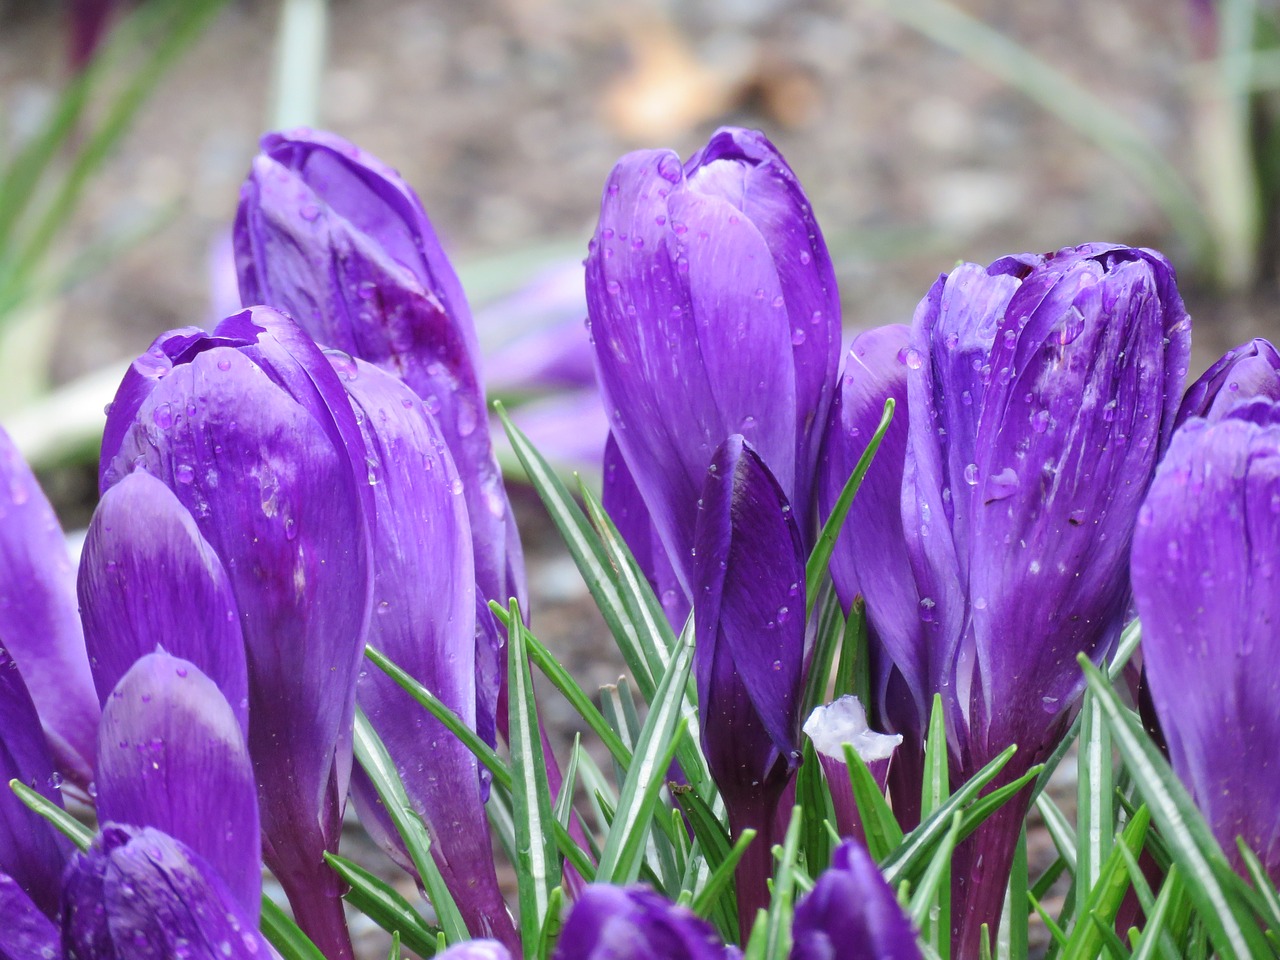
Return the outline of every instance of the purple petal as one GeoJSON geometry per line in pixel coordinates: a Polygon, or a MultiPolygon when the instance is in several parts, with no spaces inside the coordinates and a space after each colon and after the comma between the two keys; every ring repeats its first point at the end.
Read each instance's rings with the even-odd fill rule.
{"type": "MultiPolygon", "coordinates": [[[[7,786],[10,780],[16,779],[35,789],[55,805],[62,806],[62,800],[56,786],[59,781],[35,707],[15,663],[0,644],[0,785],[6,792],[0,795],[0,872],[29,896],[46,915],[54,917],[57,906],[61,872],[70,847],[44,819],[27,808],[7,786]]],[[[3,910],[0,917],[9,916],[3,910]]]]}
{"type": "Polygon", "coordinates": [[[749,827],[760,833],[737,866],[740,932],[746,936],[757,908],[767,905],[776,809],[798,758],[797,727],[805,641],[804,559],[799,534],[784,493],[765,465],[740,435],[733,435],[720,448],[710,466],[700,502],[694,572],[695,670],[701,719],[701,741],[708,766],[724,800],[732,834],[736,837],[749,827]]]}
{"type": "Polygon", "coordinates": [[[191,343],[169,373],[154,383],[125,431],[107,479],[114,481],[128,467],[145,470],[164,481],[193,516],[203,536],[223,560],[240,614],[248,661],[250,700],[250,750],[259,778],[267,858],[286,887],[300,876],[331,878],[320,855],[337,842],[348,773],[356,675],[361,659],[371,596],[365,502],[373,503],[361,452],[359,485],[352,471],[353,452],[362,447],[353,412],[328,361],[284,319],[262,307],[224,321],[215,337],[191,343]]]}
{"type": "Polygon", "coordinates": [[[179,956],[195,960],[260,960],[273,954],[258,930],[255,917],[246,912],[210,864],[182,843],[155,829],[105,824],[90,850],[76,854],[68,868],[65,883],[62,941],[68,960],[167,960],[179,956]]]}
{"type": "Polygon", "coordinates": [[[585,888],[566,920],[553,956],[553,960],[693,960],[727,960],[731,956],[710,925],[685,908],[676,906],[650,890],[639,887],[623,888],[594,884],[585,888]]]}
{"type": "Polygon", "coordinates": [[[244,645],[236,604],[223,564],[197,528],[195,521],[165,484],[141,470],[126,477],[106,491],[95,512],[82,551],[78,590],[82,618],[99,700],[104,702],[135,661],[158,648],[190,661],[218,685],[247,735],[247,680],[244,645]]]}
{"type": "MultiPolygon", "coordinates": [[[[740,209],[762,234],[774,259],[786,300],[792,353],[796,371],[797,470],[806,478],[812,475],[818,454],[820,435],[839,361],[841,342],[841,314],[834,271],[822,234],[799,180],[773,144],[759,131],[723,127],[685,166],[691,186],[721,196],[740,209]]],[[[804,498],[803,484],[798,484],[796,499],[804,498]]]]}
{"type": "Polygon", "coordinates": [[[1176,418],[1175,429],[1192,417],[1201,417],[1216,421],[1239,404],[1257,397],[1280,401],[1280,354],[1269,341],[1259,338],[1229,351],[1209,368],[1186,392],[1176,418]]]}
{"type": "Polygon", "coordinates": [[[97,785],[98,816],[101,820],[157,828],[201,856],[218,872],[244,912],[256,925],[261,895],[261,853],[256,784],[239,720],[217,686],[191,662],[160,652],[139,659],[119,682],[105,703],[99,741],[97,785]]]}
{"type": "Polygon", "coordinates": [[[804,648],[804,569],[799,535],[782,489],[752,448],[738,435],[723,443],[711,465],[703,491],[696,542],[695,575],[696,668],[704,750],[721,790],[751,788],[790,769],[795,763],[797,715],[804,648]]]}
{"type": "Polygon", "coordinates": [[[1280,827],[1275,802],[1280,786],[1274,754],[1280,735],[1280,720],[1275,709],[1274,679],[1280,669],[1280,646],[1275,624],[1280,621],[1280,594],[1273,588],[1280,537],[1280,405],[1258,400],[1216,422],[1192,420],[1179,430],[1152,484],[1133,537],[1132,574],[1134,596],[1143,626],[1144,661],[1149,688],[1174,767],[1199,804],[1231,862],[1241,865],[1234,838],[1242,835],[1275,881],[1280,879],[1280,827]]]}
{"type": "Polygon", "coordinates": [[[0,549],[0,638],[22,675],[41,720],[59,770],[82,788],[92,779],[92,760],[99,711],[76,606],[74,573],[58,520],[32,473],[7,434],[0,430],[0,549]]]}
{"type": "Polygon", "coordinates": [[[670,560],[654,528],[648,511],[611,432],[604,447],[602,504],[619,531],[666,613],[668,620],[677,632],[682,629],[690,611],[690,605],[678,582],[670,560]]]}
{"type": "Polygon", "coordinates": [[[511,960],[512,955],[508,951],[501,943],[491,940],[472,940],[451,947],[437,955],[438,960],[511,960]]]}
{"type": "MultiPolygon", "coordinates": [[[[403,668],[474,728],[476,699],[475,598],[470,530],[460,479],[438,427],[416,395],[400,381],[373,366],[357,361],[355,373],[342,379],[362,424],[376,504],[373,559],[375,612],[367,641],[403,668]]],[[[504,934],[512,943],[517,939],[497,883],[477,762],[471,752],[381,670],[363,670],[358,686],[359,701],[394,761],[410,800],[432,838],[432,852],[473,934],[504,934]]],[[[409,860],[394,829],[384,829],[380,838],[402,864],[409,860]]],[[[356,793],[366,811],[379,809],[376,797],[365,792],[361,779],[356,793]]]]}
{"type": "Polygon", "coordinates": [[[235,234],[242,295],[247,301],[272,303],[292,314],[316,340],[378,365],[407,382],[437,417],[466,486],[479,582],[485,598],[525,597],[519,542],[487,431],[484,393],[479,374],[475,329],[462,290],[416,195],[391,169],[339,137],[324,132],[301,130],[267,136],[242,193],[235,234]]]}
{"type": "Polygon", "coordinates": [[[899,668],[915,702],[890,711],[900,726],[905,721],[896,715],[907,710],[922,718],[929,698],[927,655],[923,647],[919,600],[904,539],[902,483],[908,431],[907,379],[910,329],[897,324],[866,331],[853,339],[828,424],[818,482],[819,517],[825,522],[879,425],[887,397],[896,400],[893,420],[860,487],[831,558],[831,576],[846,613],[858,594],[864,597],[872,641],[886,652],[877,700],[884,711],[889,660],[899,668]]]}
{"type": "Polygon", "coordinates": [[[812,891],[796,904],[791,960],[829,960],[834,957],[873,957],[877,960],[919,960],[921,955],[911,923],[904,914],[893,893],[866,851],[857,842],[850,841],[841,845],[834,853],[831,867],[818,877],[812,891]]]}
{"type": "MultiPolygon", "coordinates": [[[[53,960],[60,955],[60,941],[58,929],[48,915],[35,904],[13,878],[0,872],[0,917],[4,917],[0,929],[0,960],[53,960]]],[[[57,903],[55,890],[54,910],[57,903]]]]}

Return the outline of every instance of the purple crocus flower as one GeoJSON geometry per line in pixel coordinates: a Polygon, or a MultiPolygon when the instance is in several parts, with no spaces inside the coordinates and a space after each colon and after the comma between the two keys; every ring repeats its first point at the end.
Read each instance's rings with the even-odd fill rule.
{"type": "Polygon", "coordinates": [[[1186,391],[1175,422],[1175,429],[1191,418],[1198,417],[1214,421],[1221,419],[1238,404],[1257,397],[1280,401],[1280,352],[1267,340],[1259,338],[1229,351],[1217,361],[1186,391]]]}
{"type": "Polygon", "coordinates": [[[758,909],[769,902],[767,880],[772,871],[773,828],[777,806],[798,760],[797,730],[805,641],[804,555],[795,520],[782,490],[759,456],[740,435],[733,435],[716,452],[703,487],[695,539],[694,570],[695,669],[703,751],[726,808],[733,836],[750,827],[760,832],[740,862],[737,870],[739,909],[745,937],[758,909]]]}
{"type": "MultiPolygon", "coordinates": [[[[520,543],[490,439],[476,334],[464,293],[416,194],[395,171],[340,137],[320,131],[301,130],[266,135],[244,186],[235,227],[235,243],[241,293],[247,303],[269,303],[291,314],[318,342],[380,366],[409,384],[436,418],[461,476],[470,519],[477,583],[483,600],[516,598],[527,608],[520,543]]],[[[476,638],[483,676],[498,680],[504,675],[500,650],[484,647],[493,633],[481,629],[476,638]]],[[[492,742],[498,687],[477,688],[480,728],[492,742]]]]}
{"type": "Polygon", "coordinates": [[[0,430],[0,567],[0,634],[9,657],[17,666],[38,712],[59,773],[83,789],[93,778],[93,755],[99,711],[76,604],[75,574],[57,518],[32,473],[8,435],[0,430]]]}
{"type": "Polygon", "coordinates": [[[885,788],[894,752],[903,740],[903,736],[877,733],[868,726],[865,710],[857,697],[846,695],[828,705],[816,707],[804,724],[803,731],[813,743],[815,752],[825,774],[836,818],[836,826],[840,836],[863,839],[863,832],[844,753],[844,746],[848,744],[867,765],[882,792],[885,788]]]}
{"type": "Polygon", "coordinates": [[[1240,836],[1258,856],[1274,882],[1280,882],[1280,824],[1275,801],[1280,792],[1280,768],[1276,754],[1280,725],[1275,706],[1276,661],[1280,656],[1280,593],[1274,587],[1280,530],[1280,404],[1260,398],[1239,406],[1219,420],[1191,419],[1178,430],[1149,490],[1133,539],[1131,584],[1143,629],[1146,677],[1173,767],[1199,805],[1231,863],[1242,867],[1235,839],[1240,836]]]}
{"type": "Polygon", "coordinates": [[[734,948],[725,946],[711,926],[685,908],[677,906],[644,887],[623,888],[604,885],[591,885],[585,888],[566,920],[553,955],[553,960],[648,960],[659,957],[665,960],[730,960],[738,955],[734,948]]]}
{"type": "MultiPolygon", "coordinates": [[[[438,425],[409,387],[379,368],[334,352],[329,357],[359,416],[376,504],[373,559],[375,612],[367,641],[412,675],[474,729],[476,711],[474,645],[476,613],[471,535],[461,481],[438,425]]],[[[519,940],[497,883],[478,764],[471,752],[381,670],[361,671],[357,699],[393,758],[410,800],[431,835],[433,855],[473,935],[497,936],[513,948],[519,940]]],[[[352,791],[372,836],[402,865],[412,870],[408,854],[366,778],[356,775],[352,791]]]]}
{"type": "Polygon", "coordinates": [[[818,877],[811,892],[799,901],[795,910],[791,960],[829,960],[836,957],[873,957],[877,960],[918,960],[922,956],[911,923],[902,911],[895,896],[865,849],[857,842],[847,841],[834,851],[831,867],[818,877]]]}
{"type": "MultiPolygon", "coordinates": [[[[944,696],[953,775],[962,782],[1011,743],[1022,748],[1002,776],[1016,776],[1050,751],[1067,726],[1082,686],[1075,655],[1106,656],[1118,636],[1128,599],[1126,559],[1137,510],[1171,430],[1189,354],[1189,322],[1168,263],[1154,252],[1095,243],[1045,256],[1009,256],[985,268],[969,263],[940,278],[918,309],[905,353],[908,416],[899,507],[890,494],[872,497],[885,513],[875,529],[904,531],[907,564],[897,557],[873,578],[863,560],[852,561],[873,628],[908,692],[888,698],[881,709],[892,728],[911,735],[935,692],[944,696]]],[[[1007,867],[1026,803],[1015,801],[1001,810],[958,852],[956,874],[957,950],[976,955],[979,926],[997,924],[1007,867]],[[984,883],[968,877],[966,863],[989,879],[984,883]]],[[[852,426],[868,436],[880,412],[872,402],[856,424],[847,410],[828,436],[828,444],[851,444],[852,426]]],[[[868,375],[876,390],[893,391],[900,375],[891,337],[883,370],[868,375]]]]}
{"type": "Polygon", "coordinates": [[[699,491],[713,453],[729,435],[742,434],[775,476],[807,537],[811,520],[812,480],[840,350],[840,315],[833,270],[820,231],[796,176],[771,143],[759,132],[725,128],[685,164],[671,151],[640,151],[624,157],[611,173],[602,199],[600,219],[587,260],[587,299],[599,378],[614,436],[686,597],[693,597],[692,549],[699,491]]]}
{"type": "Polygon", "coordinates": [[[360,428],[337,376],[315,344],[289,319],[269,308],[254,308],[222,321],[213,333],[177,331],[163,336],[131,366],[109,411],[103,441],[102,485],[105,492],[132,472],[145,471],[167,485],[194,520],[199,534],[222,561],[238,611],[246,649],[250,714],[249,745],[259,784],[265,858],[286,890],[303,928],[333,957],[350,955],[338,880],[323,861],[323,851],[336,849],[350,768],[355,688],[371,603],[368,518],[374,513],[360,428]]]}

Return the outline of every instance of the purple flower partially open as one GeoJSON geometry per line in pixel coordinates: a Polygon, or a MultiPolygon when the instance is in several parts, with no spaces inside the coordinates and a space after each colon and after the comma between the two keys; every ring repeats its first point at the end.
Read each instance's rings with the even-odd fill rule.
{"type": "Polygon", "coordinates": [[[1143,505],[1133,540],[1132,577],[1134,597],[1141,620],[1147,681],[1174,768],[1200,806],[1229,860],[1239,868],[1238,835],[1258,856],[1274,882],[1280,882],[1280,821],[1276,805],[1280,782],[1276,744],[1280,742],[1280,719],[1275,708],[1280,644],[1280,593],[1275,586],[1280,538],[1280,404],[1259,398],[1215,420],[1191,419],[1177,431],[1143,505]]]}
{"type": "Polygon", "coordinates": [[[687,910],[642,887],[623,888],[603,885],[590,885],[582,892],[566,920],[553,955],[553,960],[694,960],[728,960],[738,954],[733,948],[725,946],[711,926],[687,910]]]}
{"type": "MultiPolygon", "coordinates": [[[[874,399],[852,403],[827,443],[844,443],[843,463],[858,450],[851,427],[865,430],[886,394],[899,391],[905,364],[908,412],[899,506],[892,495],[892,482],[881,476],[851,520],[856,530],[903,531],[907,554],[871,553],[866,533],[843,588],[863,591],[874,631],[910,694],[890,697],[883,712],[894,726],[910,735],[935,692],[943,695],[954,776],[962,782],[1011,743],[1021,748],[1002,776],[1015,776],[1053,748],[1070,719],[1083,684],[1075,659],[1082,652],[1098,660],[1115,644],[1128,600],[1127,555],[1137,511],[1172,429],[1189,353],[1189,322],[1168,263],[1154,252],[1095,243],[1046,255],[1009,256],[986,267],[966,263],[939,279],[916,312],[909,345],[899,355],[892,333],[880,333],[879,362],[865,373],[848,364],[842,401],[858,390],[874,399]]],[[[1002,878],[1024,812],[1016,801],[991,819],[957,855],[958,950],[976,952],[977,931],[984,922],[996,927],[1004,883],[968,880],[965,863],[979,864],[985,876],[1002,878]]]]}
{"type": "Polygon", "coordinates": [[[840,348],[840,315],[833,270],[818,225],[796,177],[774,146],[758,132],[725,128],[685,164],[671,151],[640,151],[624,157],[611,173],[602,199],[600,219],[587,260],[587,298],[599,378],[613,434],[686,595],[693,597],[692,550],[699,492],[712,454],[729,435],[742,434],[776,477],[806,535],[811,521],[812,481],[840,348]]]}
{"type": "Polygon", "coordinates": [[[268,308],[253,308],[223,321],[212,334],[180,331],[164,336],[130,368],[109,411],[104,437],[102,476],[104,491],[137,470],[152,474],[173,492],[225,569],[244,636],[249,678],[249,747],[259,783],[265,856],[311,937],[337,956],[349,952],[336,877],[323,861],[323,851],[336,849],[350,768],[355,687],[369,616],[372,583],[368,523],[374,509],[360,428],[338,378],[317,346],[287,318],[268,308]]]}
{"type": "Polygon", "coordinates": [[[914,930],[874,862],[859,842],[847,841],[833,853],[832,866],[818,877],[811,892],[798,902],[795,911],[791,960],[830,960],[837,957],[875,958],[879,960],[918,960],[921,956],[914,930]]]}
{"type": "Polygon", "coordinates": [[[750,827],[760,832],[738,867],[739,912],[748,931],[757,907],[768,905],[767,879],[772,873],[773,826],[777,805],[798,760],[798,728],[805,634],[804,556],[796,523],[781,488],[756,452],[737,434],[722,443],[710,465],[700,500],[693,567],[696,676],[703,752],[726,807],[733,836],[750,827]]]}

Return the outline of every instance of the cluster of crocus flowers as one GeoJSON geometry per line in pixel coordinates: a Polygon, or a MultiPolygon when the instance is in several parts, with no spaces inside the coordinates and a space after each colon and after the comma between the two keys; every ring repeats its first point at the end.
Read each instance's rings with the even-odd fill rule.
{"type": "MultiPolygon", "coordinates": [[[[865,604],[872,684],[869,704],[847,696],[813,710],[803,728],[824,771],[840,843],[795,904],[790,960],[847,955],[917,960],[916,932],[864,845],[845,750],[858,754],[905,828],[918,821],[928,710],[940,698],[954,786],[1016,743],[1019,752],[991,786],[1012,782],[1057,746],[1080,703],[1080,655],[1099,662],[1111,653],[1132,602],[1143,619],[1146,677],[1173,764],[1238,867],[1237,837],[1280,879],[1274,752],[1275,545],[1280,537],[1280,353],[1264,340],[1231,351],[1182,396],[1190,327],[1168,263],[1153,251],[1099,244],[959,266],[936,281],[910,324],[857,335],[839,375],[840,314],[831,261],[796,175],[763,135],[726,128],[686,163],[667,150],[630,154],[611,173],[585,268],[591,348],[611,431],[604,453],[604,502],[673,626],[693,625],[698,737],[732,835],[759,834],[738,862],[736,898],[742,941],[778,893],[768,886],[796,784],[814,621],[806,561],[892,398],[897,410],[830,558],[831,589],[847,613],[865,604]]],[[[386,654],[489,745],[503,733],[504,637],[487,601],[525,597],[520,547],[489,439],[474,328],[459,284],[415,195],[390,168],[333,135],[302,131],[268,136],[243,191],[234,240],[240,288],[249,306],[213,326],[165,332],[131,365],[106,416],[98,504],[76,572],[36,479],[0,433],[0,772],[59,802],[59,784],[97,806],[98,834],[79,854],[12,796],[0,801],[0,956],[90,958],[268,956],[257,929],[263,860],[283,885],[301,927],[332,960],[352,955],[337,875],[329,867],[349,794],[371,836],[407,870],[415,868],[371,779],[352,764],[356,709],[383,741],[471,940],[440,953],[447,960],[511,960],[520,947],[494,868],[485,804],[490,786],[472,752],[385,674],[360,668],[366,643],[386,654]]],[[[552,960],[731,960],[741,954],[711,922],[648,888],[565,883],[566,911],[552,960]]],[[[956,850],[952,866],[953,956],[980,957],[982,925],[996,928],[1026,794],[1004,805],[956,850]]]]}

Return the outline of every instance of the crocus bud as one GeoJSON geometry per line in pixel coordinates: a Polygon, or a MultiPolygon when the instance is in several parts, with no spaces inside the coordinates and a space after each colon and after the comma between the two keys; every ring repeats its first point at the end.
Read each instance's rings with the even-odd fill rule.
{"type": "Polygon", "coordinates": [[[795,909],[791,960],[828,960],[835,957],[872,958],[879,960],[920,960],[921,956],[914,930],[874,862],[860,844],[850,841],[837,848],[833,855],[831,867],[818,877],[811,892],[799,901],[795,909]]]}
{"type": "Polygon", "coordinates": [[[671,151],[640,151],[624,157],[611,173],[602,199],[600,219],[587,260],[587,298],[599,378],[613,433],[686,595],[692,598],[692,550],[699,492],[712,454],[729,435],[742,434],[773,473],[796,514],[798,527],[808,535],[816,459],[839,357],[840,315],[833,270],[819,229],[797,178],[771,143],[757,132],[726,128],[685,164],[671,151]]]}
{"type": "Polygon", "coordinates": [[[746,935],[758,907],[767,905],[775,812],[798,758],[797,733],[805,638],[804,556],[794,517],[778,483],[742,436],[733,435],[714,454],[702,492],[695,541],[694,573],[695,671],[701,722],[701,740],[708,767],[724,801],[734,837],[749,827],[759,832],[738,866],[739,913],[746,935]]]}
{"type": "MultiPolygon", "coordinates": [[[[375,498],[375,526],[373,540],[374,610],[367,641],[419,681],[474,730],[476,713],[474,639],[477,614],[470,526],[460,478],[437,424],[408,386],[378,368],[334,352],[329,357],[359,416],[375,498]]],[[[429,831],[432,853],[472,934],[495,936],[514,946],[518,940],[496,879],[479,769],[475,756],[384,672],[363,670],[358,685],[358,701],[394,760],[411,804],[429,831]]],[[[412,869],[407,851],[366,777],[356,776],[352,791],[371,834],[402,865],[412,869]]]]}
{"type": "MultiPolygon", "coordinates": [[[[484,601],[516,598],[527,608],[520,543],[490,439],[475,327],[463,291],[415,192],[392,169],[338,136],[320,131],[299,130],[266,135],[243,189],[234,232],[241,293],[246,303],[269,303],[288,313],[319,342],[384,368],[414,389],[437,420],[461,478],[471,524],[477,583],[484,601]]],[[[478,690],[480,713],[495,713],[498,690],[478,690]]],[[[501,663],[499,651],[478,647],[477,656],[501,663]]],[[[495,665],[486,675],[504,675],[495,665]]]]}
{"type": "Polygon", "coordinates": [[[1267,340],[1259,338],[1229,351],[1209,368],[1186,392],[1178,412],[1175,427],[1179,427],[1190,418],[1199,417],[1214,421],[1221,419],[1234,407],[1258,396],[1271,400],[1280,400],[1280,352],[1267,340]]]}
{"type": "Polygon", "coordinates": [[[1142,623],[1146,678],[1174,768],[1197,802],[1230,861],[1241,868],[1236,838],[1241,836],[1261,860],[1273,882],[1280,882],[1280,823],[1275,800],[1280,793],[1280,765],[1276,757],[1280,720],[1275,709],[1275,679],[1280,668],[1280,593],[1275,586],[1280,548],[1280,404],[1261,399],[1239,406],[1216,422],[1193,418],[1177,431],[1144,502],[1133,540],[1132,577],[1134,597],[1142,623]]]}
{"type": "Polygon", "coordinates": [[[7,434],[0,429],[0,633],[7,654],[20,672],[38,712],[59,773],[83,789],[92,779],[92,766],[99,711],[76,604],[74,571],[58,519],[27,464],[7,434]]]}
{"type": "Polygon", "coordinates": [[[650,890],[640,887],[623,888],[604,885],[590,885],[583,891],[566,920],[552,960],[648,960],[661,957],[665,960],[729,960],[737,954],[724,945],[711,926],[685,908],[677,906],[650,890]]]}
{"type": "Polygon", "coordinates": [[[106,823],[88,851],[76,854],[67,869],[63,899],[63,946],[67,960],[166,960],[175,956],[201,960],[260,960],[271,955],[271,949],[258,931],[256,920],[246,912],[209,862],[160,830],[106,823]]]}
{"type": "Polygon", "coordinates": [[[845,745],[851,746],[856,754],[864,761],[881,790],[885,788],[894,751],[902,742],[903,736],[878,733],[869,728],[864,708],[857,697],[846,695],[828,705],[816,707],[804,724],[803,731],[810,739],[825,774],[836,817],[836,825],[840,836],[862,839],[863,833],[844,752],[845,745]]]}
{"type": "MultiPolygon", "coordinates": [[[[1167,261],[1154,252],[1096,243],[1044,256],[1009,256],[987,267],[964,263],[938,281],[917,310],[905,353],[908,416],[900,505],[890,496],[876,497],[887,516],[873,529],[892,530],[900,513],[907,561],[857,579],[884,648],[911,689],[916,711],[942,693],[954,776],[963,781],[1012,743],[1020,749],[1002,776],[1017,776],[1053,748],[1070,720],[1083,683],[1074,658],[1082,652],[1098,661],[1113,648],[1128,603],[1127,557],[1137,511],[1172,429],[1189,353],[1189,322],[1167,261]]],[[[975,956],[981,923],[997,926],[1006,875],[1026,802],[1018,799],[996,813],[956,855],[956,950],[975,956]]],[[[889,348],[881,359],[893,369],[868,375],[892,391],[899,355],[889,348]]]]}
{"type": "Polygon", "coordinates": [[[350,768],[355,690],[371,603],[368,518],[373,517],[373,498],[359,425],[338,377],[316,345],[289,319],[269,308],[253,308],[221,322],[213,333],[179,331],[163,336],[129,370],[109,411],[104,433],[102,479],[105,490],[135,471],[146,471],[169,487],[223,564],[241,621],[249,676],[249,746],[259,785],[265,858],[285,889],[305,931],[334,958],[350,954],[337,877],[324,863],[323,852],[337,848],[350,768]]]}

